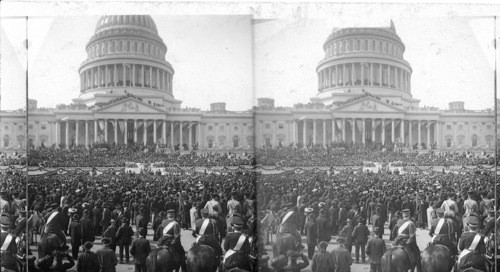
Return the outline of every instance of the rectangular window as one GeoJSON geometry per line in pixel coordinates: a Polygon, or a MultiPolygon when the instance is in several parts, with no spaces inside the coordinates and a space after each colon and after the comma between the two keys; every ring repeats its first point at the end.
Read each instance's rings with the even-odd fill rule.
{"type": "Polygon", "coordinates": [[[208,126],[208,130],[211,131],[213,130],[213,126],[208,126]]]}
{"type": "Polygon", "coordinates": [[[491,125],[487,125],[487,130],[491,130],[492,126],[491,125]]]}
{"type": "Polygon", "coordinates": [[[33,125],[30,124],[28,127],[31,131],[33,129],[33,125]]]}
{"type": "Polygon", "coordinates": [[[21,131],[23,130],[23,126],[21,124],[19,127],[18,125],[18,130],[21,131]]]}
{"type": "Polygon", "coordinates": [[[284,129],[284,125],[283,124],[279,124],[278,127],[280,129],[284,129]]]}
{"type": "Polygon", "coordinates": [[[458,130],[463,130],[463,125],[458,125],[458,130]]]}
{"type": "Polygon", "coordinates": [[[41,125],[41,130],[46,130],[46,125],[41,125]]]}
{"type": "Polygon", "coordinates": [[[224,131],[225,127],[224,126],[220,126],[220,131],[224,131]]]}
{"type": "Polygon", "coordinates": [[[451,130],[451,125],[447,125],[447,130],[451,130]]]}
{"type": "Polygon", "coordinates": [[[268,129],[270,129],[270,124],[265,124],[265,128],[268,129]]]}

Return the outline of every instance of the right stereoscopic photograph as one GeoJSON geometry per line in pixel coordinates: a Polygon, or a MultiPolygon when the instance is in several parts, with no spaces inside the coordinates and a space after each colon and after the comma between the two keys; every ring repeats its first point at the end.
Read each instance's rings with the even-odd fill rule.
{"type": "Polygon", "coordinates": [[[266,113],[266,118],[257,122],[257,166],[262,165],[262,170],[256,181],[262,237],[260,264],[261,271],[469,271],[495,271],[495,169],[496,110],[494,95],[495,77],[495,21],[494,17],[474,18],[465,17],[427,18],[344,18],[335,19],[267,19],[254,21],[256,97],[267,97],[259,101],[258,110],[266,113]],[[291,129],[281,130],[280,122],[290,123],[291,129]]]}

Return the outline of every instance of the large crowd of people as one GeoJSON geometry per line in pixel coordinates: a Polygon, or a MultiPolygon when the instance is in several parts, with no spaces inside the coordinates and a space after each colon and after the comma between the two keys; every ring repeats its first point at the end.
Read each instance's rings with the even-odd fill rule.
{"type": "MultiPolygon", "coordinates": [[[[88,172],[69,170],[65,172],[26,176],[22,169],[8,168],[0,171],[1,244],[13,237],[54,234],[67,242],[54,249],[55,254],[43,254],[47,247],[37,248],[37,257],[21,265],[30,266],[35,271],[64,271],[72,267],[86,272],[85,265],[91,262],[100,267],[116,267],[118,263],[130,263],[132,254],[137,271],[142,271],[151,244],[168,247],[182,257],[189,248],[181,246],[181,229],[190,230],[198,237],[197,242],[212,247],[217,256],[225,256],[223,263],[229,267],[228,258],[235,252],[243,253],[259,271],[300,271],[308,266],[313,271],[348,271],[353,262],[370,264],[372,271],[380,271],[380,258],[387,249],[381,246],[381,239],[385,233],[398,245],[408,246],[418,259],[421,249],[416,244],[415,228],[428,230],[431,237],[446,235],[449,239],[442,241],[454,254],[469,248],[475,232],[483,243],[477,251],[485,264],[491,249],[487,240],[500,223],[493,215],[498,206],[494,193],[495,177],[488,168],[478,168],[459,173],[445,170],[400,174],[383,168],[376,174],[347,168],[338,170],[302,169],[261,172],[241,168],[214,173],[202,167],[251,165],[280,166],[360,166],[367,162],[398,162],[398,166],[463,166],[495,163],[491,156],[471,153],[406,153],[371,147],[316,147],[305,149],[286,147],[256,149],[255,154],[179,153],[162,154],[150,149],[138,147],[112,146],[105,148],[75,148],[69,149],[43,148],[28,151],[28,163],[33,166],[60,167],[123,167],[126,162],[163,162],[167,165],[200,167],[194,170],[163,175],[147,172],[135,174],[119,170],[98,172],[94,169],[88,172]],[[265,248],[269,233],[275,234],[277,239],[285,239],[287,233],[301,245],[284,251],[278,248],[270,254],[265,248]],[[454,228],[435,228],[445,215],[454,228]],[[100,238],[104,248],[93,251],[93,243],[100,238]],[[329,244],[335,244],[332,252],[326,250],[329,244]],[[350,255],[354,249],[355,261],[350,255]]],[[[15,271],[21,266],[18,256],[30,256],[35,248],[12,242],[3,257],[15,251],[17,256],[1,262],[3,267],[15,271]]],[[[2,156],[3,163],[18,164],[25,156],[2,156]]],[[[481,266],[463,255],[458,261],[459,266],[481,266]]],[[[183,260],[178,264],[185,270],[183,260]]]]}
{"type": "MultiPolygon", "coordinates": [[[[238,153],[224,152],[182,152],[177,151],[167,152],[158,152],[155,146],[140,146],[106,145],[105,147],[91,148],[86,148],[82,146],[69,149],[51,147],[34,149],[29,150],[28,162],[30,166],[61,167],[124,167],[126,162],[145,163],[161,162],[169,166],[198,166],[202,167],[251,165],[258,164],[266,166],[300,167],[311,166],[361,166],[367,162],[379,162],[383,163],[398,162],[399,166],[449,166],[458,165],[462,166],[489,165],[494,164],[495,156],[488,154],[479,154],[471,152],[440,152],[432,151],[423,153],[416,150],[409,152],[396,151],[384,147],[335,145],[325,147],[321,145],[305,148],[290,147],[257,148],[251,152],[238,153]]],[[[22,164],[26,158],[14,158],[3,155],[0,159],[0,165],[22,164]]]]}

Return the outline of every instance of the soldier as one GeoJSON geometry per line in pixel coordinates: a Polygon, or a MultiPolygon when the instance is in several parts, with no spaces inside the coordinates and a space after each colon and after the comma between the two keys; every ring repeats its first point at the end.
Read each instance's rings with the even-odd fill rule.
{"type": "Polygon", "coordinates": [[[412,252],[413,256],[410,256],[410,260],[414,259],[416,263],[417,272],[421,272],[421,261],[420,250],[416,242],[416,229],[414,223],[410,219],[410,209],[403,209],[402,212],[403,218],[398,221],[393,231],[397,232],[397,236],[394,242],[394,245],[403,245],[403,246],[407,245],[410,251],[412,252]]]}
{"type": "Polygon", "coordinates": [[[157,217],[156,215],[152,225],[152,228],[154,232],[153,237],[153,241],[159,241],[157,240],[161,237],[160,233],[157,232],[159,226],[161,226],[162,222],[166,216],[165,211],[164,213],[163,211],[159,213],[157,217]]]}
{"type": "Polygon", "coordinates": [[[157,230],[157,234],[159,238],[158,245],[163,246],[167,246],[172,245],[172,247],[181,258],[181,265],[182,271],[186,271],[187,267],[186,268],[185,251],[182,246],[180,238],[181,233],[181,229],[179,223],[174,219],[175,215],[175,210],[171,209],[166,212],[166,218],[163,220],[162,225],[159,226],[157,230]]]}
{"type": "Polygon", "coordinates": [[[292,208],[293,204],[291,203],[287,203],[282,206],[283,210],[283,214],[284,214],[280,221],[281,222],[279,228],[279,234],[287,233],[291,234],[295,237],[297,242],[302,246],[301,241],[301,236],[298,230],[299,228],[300,221],[300,217],[298,216],[298,212],[295,212],[292,208]]]}
{"type": "Polygon", "coordinates": [[[5,270],[18,271],[16,254],[17,252],[17,246],[15,240],[16,237],[8,232],[9,229],[12,223],[12,219],[9,217],[2,214],[0,218],[0,228],[1,232],[0,236],[1,254],[1,264],[2,272],[5,268],[5,270]]]}
{"type": "Polygon", "coordinates": [[[118,228],[116,235],[116,240],[119,246],[119,249],[120,263],[123,263],[123,253],[125,250],[125,255],[126,263],[130,262],[129,261],[129,248],[132,241],[132,237],[134,234],[133,230],[129,224],[129,219],[125,218],[124,219],[122,224],[123,225],[118,228]]]}
{"type": "Polygon", "coordinates": [[[206,209],[201,209],[202,218],[197,220],[196,221],[196,229],[193,233],[193,236],[196,237],[199,235],[201,236],[197,238],[196,243],[203,244],[212,247],[216,253],[218,257],[222,256],[222,249],[217,239],[218,235],[217,223],[212,219],[209,218],[209,211],[206,209]]]}
{"type": "Polygon", "coordinates": [[[443,208],[437,208],[435,211],[438,217],[431,220],[431,227],[429,233],[430,236],[432,237],[431,244],[440,244],[446,246],[450,251],[452,255],[452,259],[453,257],[458,254],[456,246],[452,240],[452,226],[449,221],[444,218],[444,212],[445,212],[443,208]]]}
{"type": "Polygon", "coordinates": [[[242,233],[244,226],[244,221],[239,217],[235,217],[231,224],[233,228],[234,232],[229,232],[224,242],[224,249],[227,253],[230,250],[243,252],[245,254],[250,254],[250,243],[248,237],[242,233]]]}
{"type": "Polygon", "coordinates": [[[468,223],[469,231],[463,233],[459,241],[458,249],[462,251],[459,256],[457,261],[460,271],[470,268],[478,269],[482,271],[486,271],[486,260],[484,256],[486,252],[486,247],[483,236],[477,232],[477,230],[479,223],[479,219],[475,218],[471,218],[468,223]]]}
{"type": "MultiPolygon", "coordinates": [[[[63,219],[64,219],[59,210],[60,209],[56,209],[51,212],[52,213],[47,213],[47,217],[46,222],[44,229],[45,234],[49,233],[53,233],[60,237],[60,240],[61,238],[63,244],[66,244],[66,237],[62,229],[64,224],[63,219]]],[[[57,203],[53,203],[50,207],[52,209],[56,208],[58,205],[57,203]]]]}
{"type": "Polygon", "coordinates": [[[488,237],[495,229],[495,210],[493,209],[488,209],[487,212],[487,216],[484,221],[484,227],[482,231],[482,234],[486,237],[488,237]]]}

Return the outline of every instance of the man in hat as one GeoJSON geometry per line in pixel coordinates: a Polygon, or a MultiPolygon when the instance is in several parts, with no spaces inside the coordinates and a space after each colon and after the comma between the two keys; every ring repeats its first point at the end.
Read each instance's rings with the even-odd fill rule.
{"type": "Polygon", "coordinates": [[[123,263],[123,254],[125,250],[125,255],[126,263],[130,262],[129,261],[129,248],[132,241],[132,236],[134,235],[134,231],[133,230],[129,224],[129,219],[124,217],[122,225],[118,228],[116,235],[116,241],[119,246],[119,249],[120,263],[123,263]]]}
{"type": "Polygon", "coordinates": [[[103,238],[106,237],[110,238],[111,240],[109,247],[114,252],[116,252],[116,238],[117,228],[115,223],[115,219],[111,219],[107,228],[104,232],[102,236],[103,238]]]}
{"type": "Polygon", "coordinates": [[[102,227],[102,232],[104,233],[108,228],[108,227],[111,223],[110,224],[112,217],[112,213],[109,207],[109,204],[105,203],[103,206],[102,218],[100,224],[102,227]]]}
{"type": "Polygon", "coordinates": [[[304,227],[304,231],[306,235],[306,239],[308,250],[308,257],[309,259],[313,258],[314,253],[316,245],[318,244],[318,230],[316,226],[316,222],[314,213],[312,208],[306,208],[305,211],[306,217],[306,221],[304,227]]]}
{"type": "Polygon", "coordinates": [[[366,248],[366,253],[370,259],[370,272],[382,272],[381,263],[381,258],[386,250],[386,246],[385,242],[382,238],[382,230],[381,232],[378,226],[373,229],[374,235],[370,240],[369,238],[366,248]]]}
{"type": "Polygon", "coordinates": [[[115,252],[110,249],[109,246],[111,242],[111,239],[107,237],[103,237],[101,241],[103,245],[103,247],[97,250],[96,253],[99,263],[100,268],[100,272],[116,272],[116,266],[118,263],[118,261],[116,257],[115,252]]]}
{"type": "Polygon", "coordinates": [[[88,241],[84,243],[83,248],[83,253],[78,256],[77,261],[78,259],[77,268],[77,272],[96,272],[100,271],[100,265],[99,260],[97,256],[94,252],[90,251],[93,246],[93,242],[88,241]]]}
{"type": "Polygon", "coordinates": [[[324,241],[329,242],[331,239],[331,235],[330,230],[331,232],[331,227],[328,219],[326,216],[326,210],[322,208],[320,208],[319,215],[317,219],[316,218],[316,223],[318,238],[318,243],[322,241],[324,241]]]}
{"type": "MultiPolygon", "coordinates": [[[[146,217],[144,216],[145,212],[145,210],[144,206],[143,206],[139,208],[139,213],[136,217],[135,224],[136,230],[142,229],[146,234],[147,232],[147,228],[148,222],[146,221],[146,217]]],[[[143,233],[139,233],[139,236],[143,235],[141,234],[143,233]]]]}
{"type": "Polygon", "coordinates": [[[452,240],[452,226],[449,221],[444,218],[444,212],[445,212],[443,208],[437,208],[435,211],[438,218],[432,219],[431,222],[431,228],[428,234],[432,237],[431,244],[440,244],[446,246],[450,251],[453,257],[458,254],[456,246],[452,240]]]}
{"type": "Polygon", "coordinates": [[[18,271],[17,266],[17,260],[16,256],[17,252],[17,246],[15,240],[15,236],[9,233],[9,230],[13,220],[9,217],[2,214],[0,217],[0,231],[1,229],[0,237],[1,253],[2,251],[1,258],[1,264],[2,272],[4,269],[8,269],[12,271],[18,271]]]}
{"type": "Polygon", "coordinates": [[[472,218],[467,222],[469,231],[462,233],[461,237],[459,241],[458,249],[462,251],[459,256],[457,262],[459,270],[463,271],[468,268],[472,268],[477,269],[481,271],[486,271],[486,258],[483,256],[486,252],[486,246],[484,241],[484,237],[479,233],[478,234],[477,230],[479,223],[479,218],[472,218]]]}
{"type": "Polygon", "coordinates": [[[83,216],[80,220],[80,223],[82,231],[82,241],[84,242],[89,241],[93,242],[95,240],[94,229],[94,224],[92,219],[90,216],[90,210],[86,209],[83,212],[83,216]]]}
{"type": "Polygon", "coordinates": [[[394,242],[394,245],[399,245],[408,246],[409,251],[413,254],[409,254],[410,258],[412,264],[416,264],[417,272],[421,272],[420,251],[416,242],[416,228],[414,224],[410,219],[410,209],[403,209],[402,214],[403,218],[399,220],[394,228],[393,232],[398,233],[394,242]]]}
{"type": "Polygon", "coordinates": [[[468,192],[468,197],[464,202],[463,206],[465,211],[463,217],[463,223],[464,229],[462,230],[466,231],[467,222],[468,218],[472,215],[474,215],[480,218],[479,213],[479,206],[475,200],[473,200],[474,194],[473,190],[468,192]]]}
{"type": "Polygon", "coordinates": [[[136,234],[137,237],[132,241],[132,244],[130,249],[130,253],[134,258],[135,272],[147,272],[146,263],[146,259],[148,255],[151,251],[150,243],[146,238],[146,232],[142,229],[140,227],[136,234]]]}
{"type": "Polygon", "coordinates": [[[354,229],[352,220],[348,218],[346,220],[346,224],[339,233],[339,237],[341,237],[345,238],[344,245],[345,243],[345,247],[350,253],[352,250],[352,245],[353,241],[352,236],[353,229],[354,229]]]}
{"type": "Polygon", "coordinates": [[[322,241],[318,244],[318,248],[319,252],[314,254],[312,258],[311,268],[312,272],[328,272],[333,271],[334,267],[334,263],[332,255],[328,252],[326,251],[328,244],[327,242],[323,241],[322,241]]]}
{"type": "Polygon", "coordinates": [[[283,216],[280,221],[279,234],[288,233],[293,235],[298,243],[302,246],[301,241],[302,239],[300,234],[298,230],[299,230],[300,218],[297,212],[294,211],[292,203],[287,203],[283,205],[282,206],[283,212],[283,216]]]}
{"type": "Polygon", "coordinates": [[[72,254],[73,259],[77,259],[78,257],[79,248],[82,244],[82,230],[81,225],[79,221],[79,215],[75,212],[72,216],[72,221],[69,226],[69,234],[71,238],[72,254]]]}
{"type": "Polygon", "coordinates": [[[333,257],[334,267],[334,271],[337,272],[349,272],[351,271],[350,266],[352,265],[353,261],[350,252],[346,249],[344,245],[346,241],[347,240],[343,237],[338,237],[337,240],[338,246],[334,248],[331,252],[331,253],[333,257]]]}
{"type": "Polygon", "coordinates": [[[356,263],[359,263],[359,251],[361,250],[361,257],[363,264],[365,261],[365,247],[368,240],[368,236],[370,235],[370,232],[368,228],[365,223],[367,221],[363,218],[358,219],[358,224],[354,229],[352,235],[354,243],[355,243],[356,263]]]}
{"type": "Polygon", "coordinates": [[[201,209],[202,218],[197,220],[196,221],[196,229],[193,233],[193,237],[197,237],[198,235],[201,236],[197,238],[197,243],[206,245],[212,247],[216,253],[218,257],[222,256],[222,249],[218,241],[218,233],[217,224],[214,220],[209,218],[209,211],[206,209],[201,209]]]}
{"type": "Polygon", "coordinates": [[[44,229],[44,233],[53,233],[57,235],[61,240],[63,244],[66,244],[66,237],[62,229],[64,224],[64,219],[61,213],[58,208],[58,204],[57,203],[53,203],[50,207],[53,211],[51,213],[47,213],[46,223],[44,229]]]}

